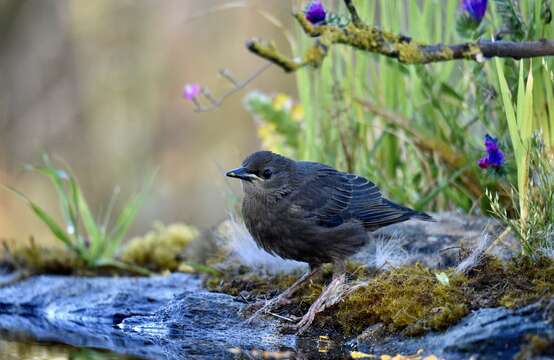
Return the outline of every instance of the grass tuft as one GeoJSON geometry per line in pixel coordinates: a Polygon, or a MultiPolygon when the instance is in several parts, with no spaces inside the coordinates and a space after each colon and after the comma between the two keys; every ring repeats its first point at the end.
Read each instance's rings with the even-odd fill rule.
{"type": "Polygon", "coordinates": [[[128,230],[144,202],[146,195],[153,183],[154,175],[148,179],[140,192],[134,195],[123,207],[121,211],[117,216],[113,216],[112,211],[115,200],[111,202],[103,222],[98,222],[92,213],[75,176],[65,169],[56,167],[48,155],[44,154],[42,158],[43,162],[41,165],[26,165],[26,170],[46,176],[51,182],[57,194],[64,224],[59,224],[52,215],[48,213],[23,193],[9,186],[3,186],[17,195],[30,207],[33,212],[48,228],[57,239],[81,261],[89,268],[100,267],[113,267],[136,272],[144,275],[149,274],[147,270],[118,261],[115,257],[128,230]]]}

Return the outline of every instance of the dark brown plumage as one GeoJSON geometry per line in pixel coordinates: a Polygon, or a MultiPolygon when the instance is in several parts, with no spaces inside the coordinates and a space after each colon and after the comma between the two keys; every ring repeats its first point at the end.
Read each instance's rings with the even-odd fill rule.
{"type": "Polygon", "coordinates": [[[344,259],[353,254],[361,247],[366,244],[368,239],[367,232],[392,224],[415,218],[423,220],[432,220],[429,215],[396,204],[382,197],[381,192],[373,183],[362,177],[338,171],[320,163],[292,160],[268,151],[261,151],[252,154],[244,160],[241,168],[227,172],[228,176],[241,178],[245,195],[242,207],[243,216],[247,227],[257,244],[269,252],[288,259],[306,262],[313,266],[344,259]]]}
{"type": "MultiPolygon", "coordinates": [[[[329,166],[315,162],[295,161],[268,151],[260,151],[252,154],[245,159],[240,168],[229,171],[226,176],[242,179],[245,196],[241,207],[246,226],[258,245],[267,251],[283,258],[306,262],[310,265],[312,271],[296,283],[297,287],[316,273],[322,263],[334,262],[343,272],[343,261],[367,243],[369,238],[367,233],[388,225],[405,221],[414,218],[429,221],[433,219],[428,215],[394,203],[384,198],[376,185],[362,177],[338,171],[329,166]]],[[[295,288],[286,291],[280,298],[290,296],[295,288]]]]}

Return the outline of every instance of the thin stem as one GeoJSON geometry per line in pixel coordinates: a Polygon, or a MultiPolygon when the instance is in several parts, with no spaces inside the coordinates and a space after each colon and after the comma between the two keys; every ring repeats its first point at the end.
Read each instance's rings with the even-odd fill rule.
{"type": "Polygon", "coordinates": [[[354,24],[357,26],[359,26],[363,24],[358,14],[356,7],[353,5],[352,0],[344,0],[346,6],[351,16],[352,22],[354,24]]]}
{"type": "Polygon", "coordinates": [[[227,76],[223,77],[230,81],[233,86],[231,89],[223,94],[218,98],[214,98],[209,92],[205,92],[203,96],[206,96],[210,102],[210,106],[202,106],[199,101],[194,102],[196,107],[194,112],[208,112],[213,110],[219,107],[223,102],[226,98],[241,90],[249,84],[258,77],[269,68],[273,64],[269,61],[257,70],[249,77],[242,81],[232,80],[227,76]]]}

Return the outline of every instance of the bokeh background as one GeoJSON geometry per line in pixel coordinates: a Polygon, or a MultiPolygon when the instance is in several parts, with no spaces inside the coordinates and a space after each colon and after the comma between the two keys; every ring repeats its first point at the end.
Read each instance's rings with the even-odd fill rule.
{"type": "MultiPolygon", "coordinates": [[[[183,84],[194,81],[208,87],[216,95],[225,92],[230,84],[218,75],[219,69],[228,68],[241,80],[250,75],[264,63],[245,49],[244,42],[254,35],[275,40],[281,49],[289,47],[280,28],[260,14],[269,13],[286,28],[292,27],[291,1],[273,0],[226,1],[220,0],[93,0],[2,0],[0,6],[0,183],[12,186],[24,192],[47,210],[59,214],[55,194],[46,178],[22,170],[24,163],[38,163],[43,152],[67,163],[79,180],[95,212],[99,213],[111,197],[114,190],[119,188],[121,201],[138,190],[150,172],[159,169],[155,184],[129,235],[144,233],[157,220],[167,223],[179,221],[207,228],[226,218],[229,190],[238,191],[237,184],[229,184],[223,176],[224,169],[236,166],[245,155],[259,148],[254,122],[241,103],[246,91],[228,98],[219,109],[206,113],[194,113],[192,104],[181,98],[183,84]]],[[[41,243],[56,242],[48,230],[14,194],[0,189],[0,239],[27,240],[31,234],[41,243]]],[[[245,90],[282,91],[295,96],[295,79],[273,66],[245,90]]]]}

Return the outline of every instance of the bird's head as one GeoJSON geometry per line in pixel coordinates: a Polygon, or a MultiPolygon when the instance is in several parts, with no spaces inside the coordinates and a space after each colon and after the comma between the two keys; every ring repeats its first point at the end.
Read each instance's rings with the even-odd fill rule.
{"type": "Polygon", "coordinates": [[[228,171],[226,176],[242,180],[246,192],[253,191],[265,191],[269,192],[281,189],[289,185],[294,175],[295,165],[295,161],[269,151],[258,151],[248,156],[243,162],[241,167],[228,171]]]}

